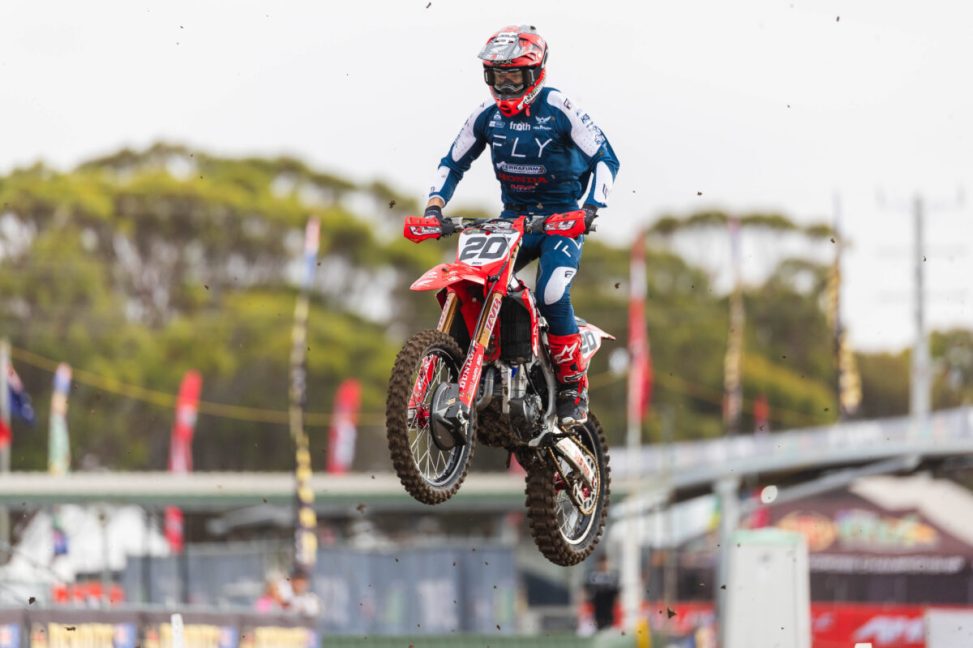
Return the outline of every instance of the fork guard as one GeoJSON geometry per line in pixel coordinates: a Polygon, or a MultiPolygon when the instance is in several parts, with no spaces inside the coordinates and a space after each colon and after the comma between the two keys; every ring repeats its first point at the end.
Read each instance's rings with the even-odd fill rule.
{"type": "Polygon", "coordinates": [[[467,441],[466,431],[469,425],[470,414],[467,408],[460,400],[460,393],[459,386],[454,383],[445,383],[438,386],[433,396],[431,404],[430,426],[432,439],[435,445],[442,451],[447,451],[459,446],[465,445],[467,441]]]}

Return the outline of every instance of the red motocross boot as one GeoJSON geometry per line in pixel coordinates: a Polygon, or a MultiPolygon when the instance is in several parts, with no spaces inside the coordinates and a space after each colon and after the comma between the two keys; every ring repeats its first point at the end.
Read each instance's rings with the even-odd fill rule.
{"type": "Polygon", "coordinates": [[[582,354],[580,333],[559,336],[548,333],[548,344],[558,383],[557,408],[557,416],[562,427],[566,428],[584,424],[588,419],[587,370],[587,363],[582,354]]]}

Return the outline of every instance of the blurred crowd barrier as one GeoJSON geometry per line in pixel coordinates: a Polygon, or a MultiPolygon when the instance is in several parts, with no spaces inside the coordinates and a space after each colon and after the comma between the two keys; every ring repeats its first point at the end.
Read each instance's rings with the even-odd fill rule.
{"type": "MultiPolygon", "coordinates": [[[[318,615],[312,621],[320,633],[328,635],[440,635],[458,633],[508,634],[518,632],[518,579],[513,548],[505,545],[482,543],[384,549],[321,548],[310,586],[320,602],[318,615]]],[[[273,552],[259,546],[216,545],[202,548],[189,546],[182,555],[162,558],[130,558],[120,579],[128,601],[170,606],[254,607],[267,585],[268,575],[275,569],[273,552]]]]}
{"type": "MultiPolygon", "coordinates": [[[[33,609],[29,607],[21,610],[0,610],[0,648],[54,648],[82,646],[121,648],[162,648],[176,645],[171,612],[130,609],[99,609],[57,608],[33,609]]],[[[320,639],[311,621],[290,615],[258,615],[246,613],[186,611],[180,611],[182,624],[175,623],[183,647],[232,648],[318,648],[320,639]]]]}

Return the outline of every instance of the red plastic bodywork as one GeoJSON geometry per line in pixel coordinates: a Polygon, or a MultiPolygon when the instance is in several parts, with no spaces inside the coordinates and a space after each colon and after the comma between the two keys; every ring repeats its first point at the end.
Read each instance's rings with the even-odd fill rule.
{"type": "MultiPolygon", "coordinates": [[[[542,353],[538,323],[539,316],[528,289],[521,281],[514,280],[515,289],[511,290],[512,259],[519,249],[522,238],[517,238],[504,257],[487,265],[473,266],[458,261],[440,264],[429,270],[412,283],[410,289],[416,291],[440,291],[437,295],[440,306],[444,305],[448,293],[455,293],[458,310],[466,326],[470,339],[469,349],[459,377],[460,399],[467,407],[472,407],[483,366],[499,357],[502,340],[498,340],[499,330],[497,326],[501,300],[491,302],[492,295],[508,296],[521,301],[528,311],[531,323],[531,346],[535,354],[542,353]],[[484,334],[477,336],[476,329],[486,303],[494,306],[487,314],[484,334]]],[[[552,227],[545,227],[545,233],[554,236],[577,236],[584,232],[584,212],[580,210],[547,218],[552,227]]],[[[603,338],[615,339],[590,323],[581,327],[587,345],[583,344],[583,352],[588,359],[597,351],[603,338]]],[[[511,225],[511,230],[524,234],[525,219],[519,216],[511,225]]],[[[422,401],[421,386],[412,396],[409,403],[414,405],[422,401]]],[[[417,218],[409,224],[418,227],[427,227],[432,225],[417,218]]],[[[420,374],[427,381],[430,368],[424,367],[420,374]]],[[[416,231],[411,236],[407,225],[406,236],[417,241],[416,231]]]]}
{"type": "Polygon", "coordinates": [[[417,291],[437,290],[448,287],[456,283],[464,281],[486,285],[488,273],[482,268],[476,268],[460,263],[454,263],[448,264],[444,263],[436,266],[425,273],[411,284],[410,290],[417,291]]]}

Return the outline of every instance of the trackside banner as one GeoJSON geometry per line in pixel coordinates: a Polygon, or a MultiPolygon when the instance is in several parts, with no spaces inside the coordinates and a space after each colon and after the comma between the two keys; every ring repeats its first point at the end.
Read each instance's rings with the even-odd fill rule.
{"type": "MultiPolygon", "coordinates": [[[[889,605],[846,603],[811,603],[812,648],[851,648],[857,644],[870,644],[874,648],[926,648],[926,614],[929,606],[917,605],[889,605]]],[[[654,630],[678,637],[696,637],[706,634],[712,635],[715,621],[712,604],[704,602],[689,602],[665,605],[660,602],[646,604],[645,611],[654,630]]],[[[973,612],[973,607],[955,607],[948,611],[973,612]]],[[[939,611],[948,609],[936,606],[939,611]]]]}
{"type": "MultiPolygon", "coordinates": [[[[0,610],[0,648],[137,648],[167,648],[174,645],[170,613],[115,610],[92,610],[71,608],[27,610],[0,610]]],[[[294,616],[248,614],[182,612],[182,648],[318,648],[319,639],[309,620],[294,616]]]]}

